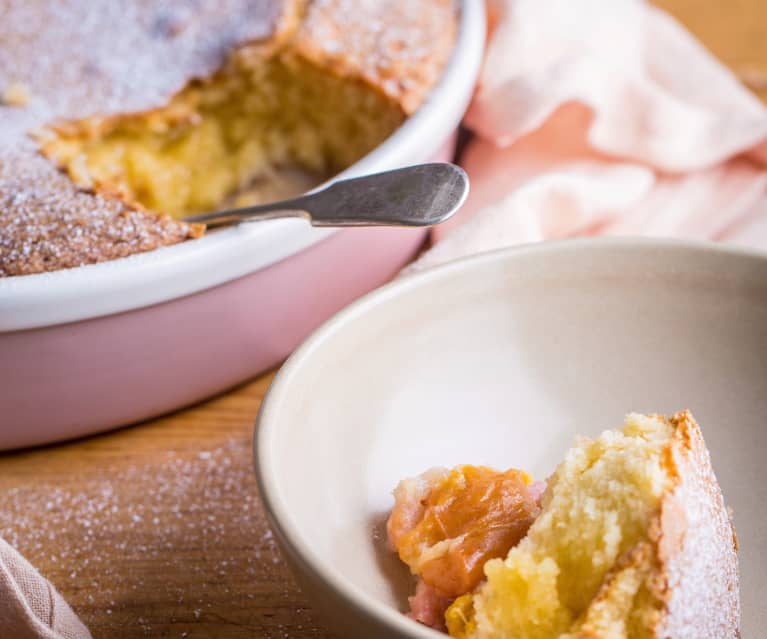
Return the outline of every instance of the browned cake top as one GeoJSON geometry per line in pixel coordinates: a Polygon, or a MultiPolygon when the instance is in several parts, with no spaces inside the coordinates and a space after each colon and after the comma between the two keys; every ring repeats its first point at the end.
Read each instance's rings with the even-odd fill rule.
{"type": "Polygon", "coordinates": [[[454,35],[455,19],[452,0],[313,0],[307,5],[297,0],[167,0],[162,3],[146,0],[118,3],[105,1],[0,0],[0,276],[34,273],[107,260],[178,242],[198,233],[191,226],[127,204],[114,197],[81,191],[40,154],[29,133],[52,121],[148,110],[163,105],[192,78],[210,76],[236,47],[249,42],[294,40],[297,52],[343,75],[362,78],[399,102],[406,113],[414,110],[437,78],[447,58],[454,35]]]}
{"type": "Polygon", "coordinates": [[[657,531],[658,554],[662,567],[656,585],[665,604],[665,610],[655,631],[655,637],[672,637],[680,639],[735,639],[740,637],[740,610],[737,538],[699,426],[689,411],[685,410],[670,417],[667,421],[674,427],[674,436],[666,463],[675,485],[663,498],[657,531]]]}
{"type": "Polygon", "coordinates": [[[293,46],[303,56],[321,66],[331,68],[340,75],[361,77],[401,104],[406,113],[413,113],[422,102],[426,94],[438,79],[455,39],[455,6],[453,0],[313,0],[310,4],[293,46]]]}
{"type": "Polygon", "coordinates": [[[208,75],[220,65],[228,51],[242,42],[271,36],[280,20],[283,4],[266,0],[221,0],[206,3],[142,0],[126,3],[77,1],[73,2],[0,0],[0,95],[17,85],[29,95],[26,104],[0,105],[0,275],[31,273],[115,258],[184,240],[191,233],[188,225],[130,207],[117,199],[81,192],[40,153],[28,133],[53,120],[149,109],[163,104],[192,77],[208,75]]]}

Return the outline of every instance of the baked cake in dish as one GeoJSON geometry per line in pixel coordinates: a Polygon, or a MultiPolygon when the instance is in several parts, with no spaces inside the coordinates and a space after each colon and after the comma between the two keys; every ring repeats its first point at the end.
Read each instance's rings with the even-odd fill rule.
{"type": "Polygon", "coordinates": [[[228,205],[292,195],[318,183],[359,159],[389,136],[420,104],[441,75],[457,33],[456,7],[453,0],[238,0],[107,3],[0,0],[0,276],[43,272],[109,260],[198,237],[205,229],[178,218],[228,205]]]}
{"type": "MultiPolygon", "coordinates": [[[[687,410],[670,417],[629,415],[622,429],[607,431],[595,440],[584,439],[571,449],[549,480],[534,517],[532,507],[518,507],[531,501],[529,482],[517,482],[513,496],[497,491],[474,491],[471,482],[457,481],[449,488],[433,474],[422,478],[419,491],[408,490],[404,481],[395,493],[396,506],[390,519],[390,540],[412,569],[460,555],[472,558],[472,524],[487,537],[498,528],[485,525],[487,511],[508,511],[503,525],[517,527],[518,539],[509,538],[492,549],[495,556],[484,563],[483,578],[456,597],[456,590],[446,591],[441,576],[414,571],[424,583],[411,599],[412,615],[422,622],[448,631],[451,636],[464,639],[733,639],[741,637],[737,541],[699,426],[687,410]],[[423,530],[436,492],[442,505],[441,521],[463,521],[460,533],[443,542],[417,544],[415,553],[402,532],[423,530]],[[392,521],[399,532],[392,536],[392,521]]],[[[471,562],[464,562],[466,575],[473,573],[471,562]]]]}

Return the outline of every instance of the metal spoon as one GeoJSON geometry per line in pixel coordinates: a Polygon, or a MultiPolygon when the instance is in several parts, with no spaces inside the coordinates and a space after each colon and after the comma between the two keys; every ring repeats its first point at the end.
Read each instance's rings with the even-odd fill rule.
{"type": "Polygon", "coordinates": [[[204,223],[210,226],[228,225],[244,221],[273,219],[287,217],[305,217],[315,226],[430,226],[447,220],[459,209],[468,194],[469,186],[468,176],[460,167],[447,163],[427,163],[361,177],[337,181],[327,187],[296,198],[260,205],[187,217],[187,221],[204,223]]]}

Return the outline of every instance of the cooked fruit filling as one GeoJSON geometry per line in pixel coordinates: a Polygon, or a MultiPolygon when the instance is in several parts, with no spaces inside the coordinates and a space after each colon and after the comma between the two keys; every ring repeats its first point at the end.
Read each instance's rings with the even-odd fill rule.
{"type": "Polygon", "coordinates": [[[335,76],[286,53],[266,57],[256,46],[240,48],[222,68],[209,79],[193,81],[162,108],[145,113],[105,118],[95,118],[59,124],[50,130],[42,150],[65,168],[76,183],[87,188],[118,192],[150,209],[178,217],[217,209],[235,197],[238,204],[287,197],[302,191],[346,167],[380,144],[405,119],[400,107],[361,82],[335,76]]]}
{"type": "Polygon", "coordinates": [[[470,591],[484,578],[483,567],[488,559],[503,556],[524,536],[539,511],[538,501],[543,488],[541,483],[533,483],[527,474],[513,469],[503,472],[484,467],[464,465],[451,470],[434,469],[416,478],[402,481],[395,491],[395,505],[387,524],[389,543],[419,579],[414,596],[410,598],[411,616],[420,622],[439,628],[444,628],[444,612],[456,597],[470,591]]]}

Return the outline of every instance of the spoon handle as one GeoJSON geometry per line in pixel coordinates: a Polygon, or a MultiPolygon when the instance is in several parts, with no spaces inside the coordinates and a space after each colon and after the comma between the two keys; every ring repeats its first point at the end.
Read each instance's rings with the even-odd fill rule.
{"type": "Polygon", "coordinates": [[[244,221],[264,220],[288,217],[305,217],[315,226],[428,226],[444,222],[459,209],[468,194],[469,186],[468,176],[460,167],[447,163],[427,163],[335,182],[322,189],[291,199],[248,207],[187,217],[185,221],[205,223],[210,226],[230,225],[244,221]]]}

